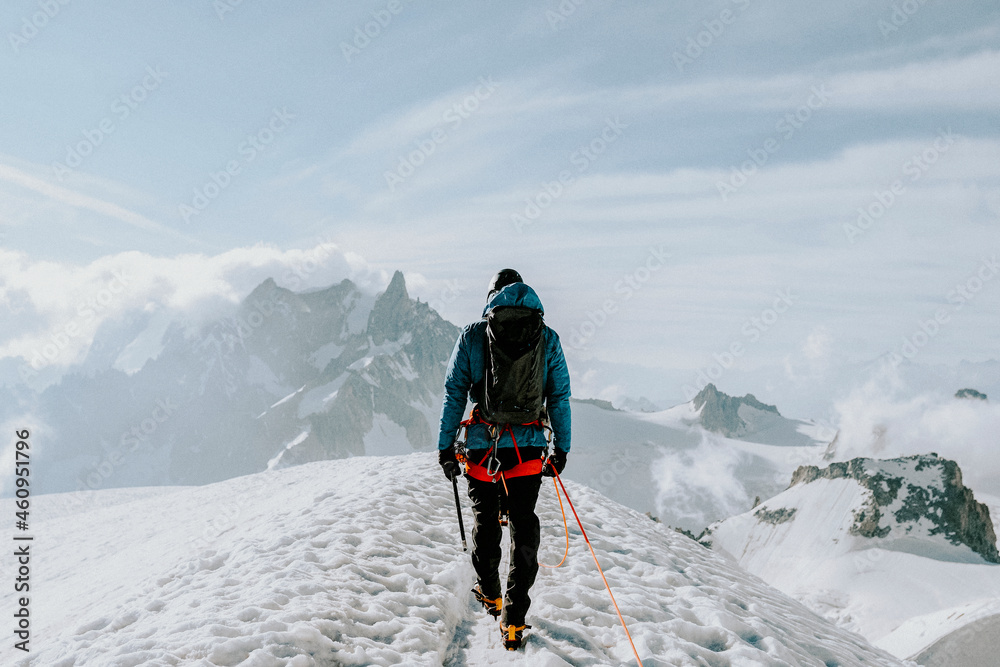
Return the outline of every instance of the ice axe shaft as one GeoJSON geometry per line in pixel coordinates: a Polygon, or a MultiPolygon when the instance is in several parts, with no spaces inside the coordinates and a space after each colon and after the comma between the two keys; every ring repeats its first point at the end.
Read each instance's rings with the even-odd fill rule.
{"type": "Polygon", "coordinates": [[[467,551],[467,545],[462,514],[461,510],[457,480],[457,476],[452,478],[454,494],[462,543],[463,547],[463,551],[467,551]]]}

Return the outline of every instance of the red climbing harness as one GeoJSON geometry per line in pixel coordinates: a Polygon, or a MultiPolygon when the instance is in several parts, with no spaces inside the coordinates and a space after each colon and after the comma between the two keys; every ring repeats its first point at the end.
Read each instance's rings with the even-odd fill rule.
{"type": "MultiPolygon", "coordinates": [[[[490,431],[493,443],[482,458],[477,462],[465,456],[466,473],[474,479],[486,482],[495,482],[501,479],[508,479],[523,476],[540,474],[544,463],[541,458],[524,461],[521,456],[511,424],[505,424],[501,427],[483,420],[478,407],[474,406],[471,411],[469,419],[460,422],[460,428],[467,428],[472,425],[485,425],[490,431]],[[500,463],[496,456],[496,450],[499,442],[505,433],[509,434],[519,463],[506,471],[500,471],[500,463]]],[[[542,428],[548,428],[541,419],[521,425],[542,428]]]]}

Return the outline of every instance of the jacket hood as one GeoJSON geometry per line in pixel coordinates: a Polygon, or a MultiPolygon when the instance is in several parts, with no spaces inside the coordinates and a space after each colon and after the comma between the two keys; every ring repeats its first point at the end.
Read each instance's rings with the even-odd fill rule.
{"type": "Polygon", "coordinates": [[[487,302],[483,312],[484,319],[492,309],[498,307],[521,306],[537,310],[544,314],[544,310],[541,301],[533,289],[524,283],[513,283],[504,287],[487,302]]]}

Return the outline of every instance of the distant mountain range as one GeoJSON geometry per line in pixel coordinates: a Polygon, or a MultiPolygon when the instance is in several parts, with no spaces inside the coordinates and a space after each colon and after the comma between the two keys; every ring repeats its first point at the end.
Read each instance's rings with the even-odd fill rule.
{"type": "Polygon", "coordinates": [[[459,331],[424,303],[409,299],[402,273],[397,272],[384,292],[376,297],[361,292],[349,279],[321,291],[294,293],[267,279],[242,301],[236,312],[196,328],[174,321],[150,339],[151,322],[144,320],[109,323],[98,335],[83,369],[70,374],[31,400],[31,411],[44,423],[46,446],[39,455],[38,491],[164,484],[200,484],[296,463],[364,454],[406,453],[434,447],[446,363],[459,331]],[[121,370],[123,358],[139,368],[131,373],[121,370]]]}

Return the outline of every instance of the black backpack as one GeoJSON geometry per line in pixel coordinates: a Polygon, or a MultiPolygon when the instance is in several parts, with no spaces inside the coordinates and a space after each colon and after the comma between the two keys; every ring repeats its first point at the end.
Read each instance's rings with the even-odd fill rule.
{"type": "Polygon", "coordinates": [[[494,307],[487,316],[484,387],[480,406],[483,420],[496,424],[528,424],[541,420],[544,415],[545,344],[545,326],[540,311],[520,306],[494,307]]]}

